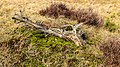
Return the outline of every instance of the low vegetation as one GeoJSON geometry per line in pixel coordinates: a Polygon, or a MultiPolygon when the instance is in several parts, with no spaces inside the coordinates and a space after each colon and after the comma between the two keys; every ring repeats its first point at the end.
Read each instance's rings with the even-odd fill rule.
{"type": "Polygon", "coordinates": [[[77,20],[79,24],[80,23],[84,23],[90,25],[97,26],[98,27],[103,26],[103,21],[102,17],[100,17],[97,13],[93,12],[93,10],[91,8],[87,9],[82,9],[74,10],[67,8],[65,4],[59,3],[61,4],[58,3],[56,3],[51,5],[45,9],[40,10],[39,14],[40,12],[40,16],[41,15],[45,16],[46,15],[50,17],[53,17],[58,18],[60,16],[64,16],[66,18],[73,20],[77,20]]]}
{"type": "Polygon", "coordinates": [[[104,58],[106,59],[104,63],[105,65],[105,67],[107,66],[110,67],[116,67],[120,66],[120,60],[119,62],[120,56],[120,38],[113,36],[115,37],[108,37],[101,45],[101,47],[100,47],[104,54],[104,58]]]}
{"type": "MultiPolygon", "coordinates": [[[[46,0],[48,1],[42,0],[19,0],[21,1],[13,0],[14,1],[6,0],[1,0],[0,5],[0,67],[119,67],[120,65],[120,34],[120,29],[119,20],[120,16],[119,7],[120,2],[117,0],[113,0],[109,1],[109,0],[101,1],[95,0],[97,1],[82,0],[76,1],[78,0],[69,0],[71,1],[65,0],[46,0]],[[46,28],[56,27],[61,28],[59,27],[65,24],[68,24],[85,23],[78,28],[83,31],[86,34],[81,36],[84,37],[86,42],[81,46],[77,46],[72,42],[53,35],[51,34],[45,33],[36,28],[35,28],[30,25],[29,25],[22,23],[16,23],[12,20],[12,16],[18,12],[19,12],[19,10],[23,11],[24,15],[24,16],[29,18],[34,22],[40,24],[39,21],[49,27],[46,28]],[[83,8],[86,7],[88,8],[83,8]]],[[[69,31],[73,30],[71,27],[65,27],[65,31],[69,31]]]]}
{"type": "Polygon", "coordinates": [[[120,27],[113,22],[112,23],[108,17],[105,22],[105,27],[108,31],[113,32],[117,31],[119,28],[120,27]]]}
{"type": "Polygon", "coordinates": [[[26,27],[28,28],[23,27],[23,28],[16,29],[15,33],[23,35],[23,36],[16,38],[14,38],[6,42],[1,43],[1,50],[3,50],[5,51],[0,53],[4,56],[1,57],[3,65],[6,66],[19,67],[23,66],[22,67],[41,67],[51,66],[54,67],[58,66],[62,67],[67,66],[71,67],[82,66],[87,67],[85,66],[90,66],[94,67],[98,66],[103,63],[102,59],[102,55],[101,51],[98,51],[98,54],[94,54],[94,50],[99,50],[95,48],[95,45],[91,46],[87,44],[82,47],[79,47],[75,45],[71,42],[65,40],[58,37],[53,36],[40,31],[36,29],[30,30],[30,28],[26,27]],[[6,49],[4,48],[2,47],[6,47],[6,49]],[[3,54],[6,53],[5,55],[3,54]]]}

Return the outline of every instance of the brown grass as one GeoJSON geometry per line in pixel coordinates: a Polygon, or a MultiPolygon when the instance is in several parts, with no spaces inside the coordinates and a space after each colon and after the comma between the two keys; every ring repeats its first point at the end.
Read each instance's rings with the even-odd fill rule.
{"type": "Polygon", "coordinates": [[[109,38],[102,43],[101,50],[102,50],[104,54],[104,58],[106,59],[105,63],[105,67],[107,66],[110,67],[119,67],[120,65],[120,39],[116,37],[113,37],[109,38]]]}
{"type": "Polygon", "coordinates": [[[65,4],[60,3],[57,3],[53,4],[46,8],[47,9],[40,10],[39,14],[44,16],[48,15],[46,16],[57,18],[62,15],[63,16],[66,18],[73,20],[77,20],[79,22],[77,23],[85,22],[85,24],[90,25],[97,26],[98,27],[103,25],[103,20],[97,13],[93,12],[93,10],[91,8],[87,9],[82,9],[74,10],[67,8],[65,4]]]}

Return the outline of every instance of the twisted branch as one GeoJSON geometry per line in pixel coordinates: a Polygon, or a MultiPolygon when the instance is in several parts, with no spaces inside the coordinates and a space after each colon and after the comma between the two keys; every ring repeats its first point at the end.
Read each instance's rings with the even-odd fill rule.
{"type": "Polygon", "coordinates": [[[29,24],[35,27],[36,28],[37,28],[42,31],[49,34],[52,34],[59,37],[69,40],[73,41],[77,46],[78,46],[82,45],[82,41],[81,43],[82,39],[77,35],[81,35],[82,34],[78,34],[76,31],[77,28],[83,24],[84,23],[80,23],[75,25],[69,25],[71,24],[62,26],[63,27],[71,26],[72,27],[72,31],[66,31],[62,28],[58,29],[60,28],[47,28],[47,26],[43,24],[42,23],[38,25],[39,24],[36,24],[31,20],[28,18],[23,16],[22,12],[20,10],[20,16],[19,14],[15,14],[12,18],[15,22],[17,21],[27,23],[25,24],[29,24]]]}

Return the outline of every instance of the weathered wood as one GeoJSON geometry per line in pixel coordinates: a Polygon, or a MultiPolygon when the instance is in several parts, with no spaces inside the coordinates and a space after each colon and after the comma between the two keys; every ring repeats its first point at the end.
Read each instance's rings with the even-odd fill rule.
{"type": "Polygon", "coordinates": [[[80,38],[81,37],[77,35],[81,35],[77,33],[76,30],[77,28],[83,24],[84,23],[80,23],[75,25],[65,25],[60,27],[70,26],[74,29],[71,31],[65,31],[64,29],[60,28],[61,29],[57,28],[47,28],[47,26],[43,24],[39,24],[39,25],[35,23],[31,20],[28,18],[23,16],[21,12],[20,16],[19,14],[15,14],[12,18],[15,22],[17,21],[27,23],[25,24],[29,24],[33,26],[46,33],[55,35],[56,36],[69,40],[73,41],[77,46],[81,46],[82,45],[82,41],[84,41],[80,38]]]}

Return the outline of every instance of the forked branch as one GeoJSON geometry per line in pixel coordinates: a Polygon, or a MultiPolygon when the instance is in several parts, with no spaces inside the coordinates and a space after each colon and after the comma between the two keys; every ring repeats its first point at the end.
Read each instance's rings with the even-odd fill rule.
{"type": "Polygon", "coordinates": [[[72,41],[78,46],[82,45],[82,41],[84,40],[77,35],[81,35],[82,34],[78,34],[76,31],[76,30],[79,26],[83,24],[83,23],[78,24],[74,25],[65,25],[61,27],[65,27],[70,26],[72,27],[72,30],[71,31],[67,31],[63,28],[47,28],[47,26],[43,24],[42,23],[38,25],[39,24],[34,23],[33,21],[26,17],[25,18],[21,12],[20,16],[19,14],[15,14],[12,18],[15,22],[17,21],[27,23],[25,24],[29,24],[33,26],[46,33],[55,35],[56,36],[66,39],[72,41]]]}

